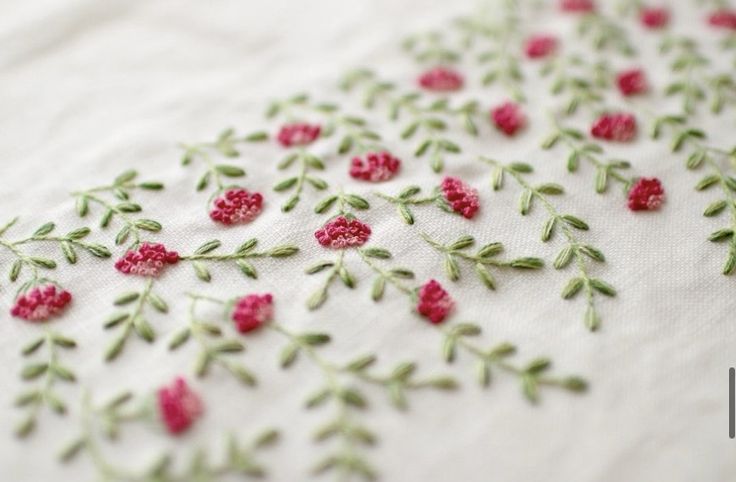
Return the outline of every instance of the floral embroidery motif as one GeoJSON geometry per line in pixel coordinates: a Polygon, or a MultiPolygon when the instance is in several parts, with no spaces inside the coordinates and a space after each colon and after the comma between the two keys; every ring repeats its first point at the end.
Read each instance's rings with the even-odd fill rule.
{"type": "Polygon", "coordinates": [[[417,312],[428,319],[431,323],[436,324],[442,323],[446,318],[454,305],[454,302],[447,291],[435,280],[431,280],[421,286],[418,292],[417,312]]]}
{"type": "Polygon", "coordinates": [[[526,119],[519,105],[512,102],[507,102],[497,107],[496,107],[491,110],[491,119],[497,128],[499,130],[508,136],[512,136],[516,134],[516,132],[524,127],[526,123],[526,119]]]}
{"type": "Polygon", "coordinates": [[[561,9],[566,12],[579,13],[586,13],[595,11],[595,6],[592,0],[560,0],[559,4],[561,9]]]}
{"type": "Polygon", "coordinates": [[[400,167],[401,161],[388,152],[384,151],[382,152],[369,152],[362,158],[357,156],[352,159],[350,170],[350,174],[353,178],[371,182],[380,182],[389,180],[395,176],[400,167]]]}
{"type": "Polygon", "coordinates": [[[179,263],[179,254],[175,251],[168,251],[165,246],[159,243],[143,243],[135,250],[127,251],[124,256],[115,263],[115,268],[122,273],[146,277],[158,277],[164,269],[166,265],[179,263]]]}
{"type": "Polygon", "coordinates": [[[624,96],[630,96],[640,94],[647,92],[649,88],[646,77],[643,71],[639,69],[631,69],[619,73],[616,80],[620,91],[624,96]]]}
{"type": "Polygon", "coordinates": [[[463,87],[464,80],[461,74],[451,69],[444,67],[436,67],[427,71],[421,75],[418,81],[420,86],[427,90],[437,92],[449,92],[458,90],[463,87]]]}
{"type": "Polygon", "coordinates": [[[453,211],[468,219],[472,219],[480,207],[477,190],[457,178],[451,177],[444,178],[440,187],[443,195],[446,201],[453,211]]]}
{"type": "Polygon", "coordinates": [[[555,36],[539,34],[528,39],[525,46],[525,52],[528,58],[533,59],[541,59],[550,56],[556,51],[558,42],[555,36]]]}
{"type": "Polygon", "coordinates": [[[320,136],[321,130],[321,126],[304,123],[296,123],[282,126],[278,134],[277,139],[280,144],[285,147],[302,146],[308,145],[315,141],[320,136]]]}
{"type": "Polygon", "coordinates": [[[655,178],[640,178],[633,186],[629,193],[628,200],[628,206],[632,211],[647,210],[655,210],[659,208],[664,200],[664,190],[659,180],[655,178]]]}
{"type": "Polygon", "coordinates": [[[268,294],[259,295],[257,294],[250,294],[237,300],[232,314],[232,318],[239,333],[247,333],[255,330],[272,320],[273,316],[272,295],[268,294]]]}
{"type": "Polygon", "coordinates": [[[328,247],[334,249],[342,249],[362,246],[366,243],[371,233],[371,228],[365,224],[356,219],[348,219],[343,216],[339,216],[326,224],[315,232],[315,237],[322,246],[328,247]]]}
{"type": "Polygon", "coordinates": [[[11,315],[28,321],[37,322],[42,322],[61,314],[72,299],[72,295],[67,290],[59,289],[53,284],[46,284],[34,288],[22,295],[18,296],[14,305],[11,310],[11,315]]]}
{"type": "Polygon", "coordinates": [[[620,113],[615,113],[611,114],[605,114],[598,118],[591,128],[591,133],[593,137],[618,142],[628,142],[634,139],[636,132],[636,120],[634,116],[630,114],[620,113]]]}
{"type": "Polygon", "coordinates": [[[160,416],[167,429],[171,434],[176,435],[180,434],[189,429],[196,419],[202,415],[204,408],[200,397],[191,389],[183,378],[177,376],[169,386],[162,387],[158,391],[157,396],[158,408],[160,416]]]}
{"type": "Polygon", "coordinates": [[[228,189],[223,195],[216,198],[213,202],[213,207],[210,213],[210,217],[215,221],[227,225],[248,223],[255,219],[261,212],[263,207],[263,196],[259,193],[251,193],[244,189],[240,188],[228,189]]]}
{"type": "Polygon", "coordinates": [[[710,14],[708,18],[708,22],[711,26],[731,30],[736,30],[736,11],[733,11],[725,9],[721,9],[710,14]]]}
{"type": "Polygon", "coordinates": [[[640,22],[646,27],[650,29],[660,29],[667,26],[670,21],[670,13],[668,9],[664,7],[646,7],[641,9],[640,14],[640,22]]]}

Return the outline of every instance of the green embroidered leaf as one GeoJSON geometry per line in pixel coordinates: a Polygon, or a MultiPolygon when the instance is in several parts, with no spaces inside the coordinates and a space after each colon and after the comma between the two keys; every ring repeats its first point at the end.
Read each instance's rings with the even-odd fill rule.
{"type": "Polygon", "coordinates": [[[189,328],[185,328],[177,333],[171,340],[168,346],[169,350],[175,350],[184,344],[188,341],[191,335],[191,331],[189,328]]]}
{"type": "Polygon", "coordinates": [[[562,269],[566,267],[571,261],[573,257],[575,252],[575,248],[571,245],[567,245],[559,252],[556,258],[553,265],[555,269],[562,269]]]}
{"type": "Polygon", "coordinates": [[[583,245],[578,248],[580,252],[584,253],[584,254],[593,259],[599,262],[605,262],[605,256],[601,251],[594,247],[589,245],[583,245]]]}
{"type": "Polygon", "coordinates": [[[162,225],[156,221],[148,219],[140,219],[135,222],[135,226],[141,229],[152,232],[158,232],[162,229],[162,225]]]}
{"type": "Polygon", "coordinates": [[[55,226],[56,225],[52,222],[48,222],[40,227],[33,233],[33,237],[42,237],[48,234],[54,230],[55,226]]]}
{"type": "Polygon", "coordinates": [[[543,242],[550,240],[554,232],[555,227],[557,222],[557,217],[550,217],[545,223],[543,227],[542,234],[541,238],[543,242]]]}
{"type": "Polygon", "coordinates": [[[561,295],[563,299],[570,299],[577,295],[584,285],[586,281],[582,278],[576,277],[571,279],[570,279],[568,283],[564,288],[561,295]]]}
{"type": "Polygon", "coordinates": [[[158,311],[162,313],[168,312],[168,306],[164,300],[157,295],[153,293],[149,293],[148,298],[149,303],[158,311]]]}
{"type": "Polygon", "coordinates": [[[329,210],[338,198],[338,196],[334,195],[325,198],[321,201],[315,206],[314,210],[317,214],[321,214],[329,210]]]}
{"type": "Polygon", "coordinates": [[[366,248],[361,250],[362,253],[368,257],[380,259],[388,259],[392,257],[391,253],[387,250],[382,248],[366,248]]]}
{"type": "Polygon", "coordinates": [[[589,280],[590,285],[597,291],[607,296],[616,296],[616,290],[610,285],[599,279],[593,278],[589,280]]]}
{"type": "Polygon", "coordinates": [[[293,364],[296,359],[300,349],[299,345],[291,344],[285,347],[281,352],[279,359],[279,363],[282,368],[287,368],[293,364]]]}
{"type": "Polygon", "coordinates": [[[589,226],[585,222],[578,218],[574,216],[565,214],[561,216],[564,221],[568,224],[577,229],[582,230],[588,230],[589,226]]]}
{"type": "Polygon", "coordinates": [[[444,268],[447,275],[450,280],[455,281],[459,280],[460,276],[460,270],[457,261],[449,254],[445,256],[444,268]]]}
{"type": "Polygon", "coordinates": [[[269,256],[276,258],[288,257],[296,254],[299,250],[298,246],[292,245],[281,245],[271,249],[269,252],[269,256]]]}
{"type": "Polygon", "coordinates": [[[475,239],[472,236],[466,235],[460,237],[454,242],[448,246],[448,249],[453,250],[461,250],[471,246],[475,243],[475,239]]]}
{"type": "Polygon", "coordinates": [[[486,287],[492,290],[496,290],[496,283],[494,278],[488,269],[481,263],[475,263],[475,270],[478,276],[483,283],[486,287]]]}
{"type": "Polygon", "coordinates": [[[205,243],[195,250],[194,254],[206,254],[220,247],[221,243],[219,240],[213,240],[205,243]]]}
{"type": "Polygon", "coordinates": [[[22,260],[18,259],[16,260],[15,260],[11,267],[9,274],[9,278],[11,282],[15,282],[18,278],[21,272],[23,264],[22,260]]]}
{"type": "Polygon", "coordinates": [[[734,235],[734,231],[731,229],[724,228],[726,229],[721,229],[714,232],[709,236],[708,240],[715,242],[722,241],[730,238],[734,235]]]}
{"type": "Polygon", "coordinates": [[[244,275],[250,278],[255,279],[257,278],[257,273],[256,269],[252,264],[247,261],[243,259],[236,260],[236,264],[244,275]]]}
{"type": "Polygon", "coordinates": [[[371,296],[374,301],[380,301],[382,298],[385,291],[386,281],[381,275],[375,279],[372,288],[371,296]]]}
{"type": "Polygon", "coordinates": [[[32,354],[38,350],[42,346],[43,346],[46,340],[45,338],[41,337],[28,344],[23,348],[21,352],[23,356],[27,356],[32,354]]]}
{"type": "Polygon", "coordinates": [[[407,224],[412,225],[414,224],[414,218],[410,210],[403,204],[398,204],[397,207],[398,212],[407,224]]]}
{"type": "Polygon", "coordinates": [[[125,305],[130,303],[136,300],[140,297],[140,293],[136,292],[127,292],[119,296],[113,301],[114,305],[119,306],[125,305]]]}
{"type": "MultiPolygon", "coordinates": [[[[228,177],[240,177],[245,175],[245,171],[243,169],[236,166],[220,164],[215,166],[216,171],[221,174],[228,177]]],[[[234,154],[237,156],[237,151],[228,151],[228,154],[234,154]]]]}
{"type": "Polygon", "coordinates": [[[315,274],[320,272],[330,267],[334,266],[334,263],[331,261],[324,261],[316,264],[310,267],[306,270],[306,274],[315,274]]]}
{"type": "Polygon", "coordinates": [[[207,282],[211,281],[211,275],[209,271],[204,264],[198,261],[193,261],[192,265],[195,271],[196,276],[201,280],[207,282]]]}
{"type": "Polygon", "coordinates": [[[597,314],[593,305],[589,305],[586,311],[585,315],[585,319],[584,319],[586,327],[592,331],[594,331],[599,327],[600,323],[600,319],[597,314]]]}

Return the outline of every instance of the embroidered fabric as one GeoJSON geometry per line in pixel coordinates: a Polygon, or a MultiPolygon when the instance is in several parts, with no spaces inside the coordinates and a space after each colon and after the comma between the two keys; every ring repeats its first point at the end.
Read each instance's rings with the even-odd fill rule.
{"type": "MultiPolygon", "coordinates": [[[[48,328],[76,340],[76,349],[59,342],[62,365],[73,368],[76,383],[56,383],[57,394],[68,406],[64,417],[43,408],[33,435],[24,440],[0,436],[0,466],[7,481],[94,480],[95,465],[82,454],[70,464],[58,464],[55,453],[79,433],[85,389],[100,404],[128,388],[153,405],[156,391],[181,375],[202,400],[203,413],[174,440],[150,425],[125,427],[118,440],[105,448],[110,457],[144,469],[154,462],[150,454],[171,450],[178,468],[202,445],[221,457],[223,435],[234,430],[243,440],[273,426],[282,440],[257,458],[272,481],[300,480],[340,442],[313,443],[312,436],[329,417],[330,408],[304,409],[304,401],[324,384],[324,375],[303,351],[287,372],[278,365],[286,339],[275,328],[232,337],[247,346],[227,354],[258,376],[255,388],[217,365],[201,380],[194,375],[196,345],[191,341],[172,352],[168,346],[190,317],[187,291],[230,300],[254,293],[273,293],[273,322],[297,333],[328,333],[330,344],[313,339],[320,355],[343,364],[372,352],[377,373],[390,373],[400,362],[414,361],[418,378],[452,375],[462,389],[420,390],[407,395],[409,411],[393,410],[381,385],[360,386],[370,405],[354,418],[378,437],[375,445],[359,449],[382,480],[421,481],[512,481],[731,480],[736,474],[727,428],[727,379],[736,333],[731,322],[733,278],[722,275],[729,243],[708,242],[709,233],[729,226],[728,209],[717,217],[703,217],[703,211],[722,197],[716,188],[699,193],[692,188],[711,171],[686,169],[689,148],[672,153],[670,125],[657,141],[647,136],[653,117],[682,112],[682,96],[662,94],[672,80],[671,59],[657,50],[668,32],[695,38],[714,72],[733,72],[734,51],[721,49],[729,30],[707,25],[714,6],[686,0],[673,5],[668,30],[643,29],[636,12],[620,16],[616,7],[636,2],[596,2],[637,50],[636,57],[597,52],[576,36],[582,14],[561,13],[555,2],[522,2],[522,19],[507,51],[518,57],[523,80],[482,82],[487,67],[469,57],[454,66],[465,79],[460,91],[426,94],[428,99],[478,100],[477,138],[453,125],[446,134],[463,152],[444,151],[442,166],[414,155],[423,138],[401,139],[405,122],[391,123],[383,106],[364,111],[360,94],[341,92],[337,83],[349,69],[366,66],[404,91],[418,90],[417,78],[435,64],[415,62],[400,46],[407,35],[435,30],[449,31],[452,18],[475,13],[475,2],[437,2],[428,0],[216,2],[44,1],[14,3],[0,20],[0,104],[16,115],[0,118],[0,225],[19,216],[8,236],[18,239],[52,219],[64,234],[85,225],[93,229],[86,240],[110,247],[111,259],[82,256],[71,267],[53,242],[34,247],[35,254],[57,260],[54,278],[74,296],[61,315],[42,325],[9,317],[18,286],[3,279],[0,297],[1,427],[14,427],[25,413],[13,406],[16,395],[31,387],[17,376],[28,361],[19,351],[48,328]],[[467,338],[485,349],[509,340],[519,348],[511,360],[522,365],[542,355],[552,358],[554,376],[581,375],[591,388],[578,396],[563,390],[542,390],[537,406],[527,403],[516,379],[491,366],[490,388],[476,384],[477,359],[459,347],[451,365],[443,361],[443,333],[411,310],[417,303],[387,281],[380,302],[373,301],[375,272],[354,247],[344,253],[355,288],[343,279],[329,286],[329,300],[309,311],[306,300],[325,280],[304,270],[341,252],[321,247],[313,234],[337,214],[338,200],[324,215],[313,212],[316,204],[339,187],[371,202],[355,215],[371,229],[367,248],[387,249],[372,254],[376,265],[413,270],[411,288],[436,278],[455,302],[446,327],[473,320],[484,332],[467,338]],[[186,256],[216,238],[228,254],[253,237],[259,240],[257,251],[295,243],[300,251],[286,258],[207,266],[210,284],[182,260],[160,272],[146,317],[157,336],[149,345],[145,327],[111,363],[104,358],[112,334],[102,328],[121,293],[142,290],[146,280],[113,269],[132,240],[115,247],[118,224],[99,229],[100,206],[80,219],[70,192],[106,184],[128,168],[165,184],[165,189],[135,192],[146,218],[161,220],[164,229],[145,238],[186,256]],[[263,120],[269,102],[302,92],[360,115],[382,136],[380,148],[402,160],[400,170],[384,183],[367,182],[350,176],[352,153],[338,155],[340,136],[318,139],[307,148],[326,165],[315,173],[331,187],[324,192],[307,185],[290,212],[281,211],[293,191],[274,192],[272,187],[299,170],[297,164],[282,172],[275,167],[289,151],[276,142],[282,121],[263,120]],[[540,145],[553,129],[548,112],[586,135],[601,112],[583,105],[572,117],[564,117],[565,98],[550,93],[550,78],[539,75],[547,57],[526,59],[525,44],[533,35],[552,35],[557,55],[576,54],[591,65],[604,56],[610,63],[610,82],[603,103],[608,110],[636,115],[637,138],[624,144],[601,141],[607,159],[630,160],[630,169],[611,168],[606,193],[596,194],[596,168],[585,161],[572,173],[564,141],[545,151],[540,145]],[[549,243],[539,241],[548,216],[540,199],[531,199],[528,216],[519,215],[520,187],[507,171],[502,190],[492,190],[494,167],[476,158],[531,164],[533,172],[523,174],[531,185],[561,184],[565,195],[550,194],[561,213],[577,215],[591,229],[573,234],[605,254],[606,263],[589,262],[590,275],[607,283],[595,297],[600,326],[593,334],[585,327],[585,292],[568,301],[560,298],[575,270],[552,267],[566,239],[559,225],[549,243]],[[213,140],[229,125],[239,133],[268,131],[269,142],[237,144],[238,158],[215,160],[247,171],[232,183],[263,195],[262,212],[246,224],[225,225],[211,221],[213,184],[203,192],[195,191],[204,164],[179,165],[182,151],[177,144],[213,140]],[[480,207],[471,220],[438,209],[436,204],[410,206],[414,225],[396,214],[397,206],[374,193],[394,195],[415,184],[429,198],[445,176],[456,177],[477,190],[480,207]],[[495,291],[470,262],[447,267],[427,237],[445,246],[464,235],[474,236],[472,255],[488,243],[503,242],[505,259],[520,259],[519,270],[489,265],[495,291]],[[667,195],[657,211],[629,211],[627,194],[611,173],[660,179],[667,195]],[[491,124],[491,110],[522,93],[525,126],[509,138],[491,124]],[[616,84],[616,72],[644,69],[649,91],[624,99],[616,84]],[[537,269],[530,257],[545,259],[544,269],[537,269]],[[616,289],[616,297],[604,296],[608,283],[616,289]]],[[[735,117],[731,86],[721,115],[711,113],[707,102],[699,102],[686,123],[707,133],[708,144],[730,151],[735,117]]],[[[197,316],[212,321],[223,319],[222,305],[202,303],[197,316]]],[[[0,251],[0,270],[11,270],[12,259],[0,251]]],[[[489,8],[498,20],[507,1],[489,8]]],[[[727,160],[718,158],[716,166],[734,174],[727,160]]],[[[320,122],[319,115],[309,113],[303,121],[320,122]]]]}

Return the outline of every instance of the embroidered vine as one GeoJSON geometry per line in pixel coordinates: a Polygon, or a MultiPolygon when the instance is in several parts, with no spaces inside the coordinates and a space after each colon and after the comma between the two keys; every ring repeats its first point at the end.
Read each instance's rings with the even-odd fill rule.
{"type": "Polygon", "coordinates": [[[536,257],[524,257],[506,261],[497,259],[496,256],[504,250],[503,244],[496,242],[485,244],[474,254],[468,254],[466,250],[475,244],[475,240],[472,236],[466,235],[461,236],[451,243],[443,244],[434,240],[425,233],[421,233],[422,238],[437,251],[443,255],[444,261],[443,265],[447,277],[452,281],[459,281],[461,274],[458,258],[473,265],[476,275],[485,286],[492,290],[496,289],[497,282],[489,267],[502,268],[510,268],[524,270],[534,270],[543,268],[545,261],[536,257]]]}
{"type": "Polygon", "coordinates": [[[155,220],[143,218],[136,219],[132,216],[142,211],[141,205],[131,200],[132,193],[137,190],[159,191],[164,188],[163,184],[156,181],[136,182],[138,174],[135,170],[128,170],[116,177],[111,184],[71,193],[76,198],[76,209],[79,216],[84,217],[89,213],[91,203],[99,206],[104,210],[99,224],[103,229],[108,227],[116,218],[122,226],[115,238],[115,245],[122,245],[130,238],[132,238],[131,248],[136,248],[142,241],[142,232],[159,232],[162,228],[162,224],[155,220]]]}
{"type": "Polygon", "coordinates": [[[42,274],[55,269],[57,265],[56,261],[47,257],[29,253],[26,249],[30,245],[54,244],[59,247],[66,261],[71,264],[76,264],[78,257],[77,250],[82,250],[97,258],[107,258],[111,256],[109,249],[98,243],[91,243],[83,240],[92,232],[89,228],[84,227],[73,230],[61,236],[53,234],[56,226],[53,222],[44,223],[29,236],[16,240],[7,239],[6,234],[17,222],[19,218],[15,218],[0,228],[0,248],[11,256],[12,261],[9,268],[8,277],[11,282],[16,282],[24,276],[28,277],[20,286],[15,296],[37,286],[47,283],[58,286],[56,282],[42,274]]]}
{"type": "Polygon", "coordinates": [[[368,109],[372,109],[379,100],[388,106],[390,120],[398,121],[402,115],[409,116],[401,131],[401,139],[410,140],[419,133],[424,136],[414,151],[415,157],[429,156],[430,165],[435,172],[441,172],[444,167],[446,153],[454,154],[462,152],[460,146],[445,135],[451,120],[457,119],[465,131],[472,135],[477,135],[478,131],[476,118],[478,113],[478,102],[470,100],[457,107],[452,107],[447,99],[440,99],[427,104],[419,103],[423,100],[420,94],[413,92],[402,94],[396,92],[395,86],[391,83],[379,80],[370,70],[361,69],[348,73],[340,84],[343,90],[350,92],[359,87],[363,89],[363,104],[368,109]]]}
{"type": "Polygon", "coordinates": [[[33,382],[40,379],[40,383],[34,388],[24,391],[17,396],[15,403],[17,407],[26,411],[24,418],[15,428],[16,436],[25,437],[31,434],[37,426],[41,410],[46,407],[58,414],[66,414],[67,406],[55,391],[57,382],[76,382],[76,376],[71,369],[61,364],[59,351],[76,348],[76,341],[52,330],[46,330],[45,334],[29,343],[22,349],[21,353],[26,359],[30,359],[23,368],[20,375],[24,381],[33,382]],[[32,357],[45,349],[45,355],[32,357]]]}
{"type": "Polygon", "coordinates": [[[248,386],[256,385],[256,376],[242,364],[233,360],[233,355],[240,353],[245,350],[245,345],[237,339],[223,337],[223,332],[219,325],[201,317],[197,313],[197,304],[203,301],[221,305],[226,314],[232,312],[234,302],[225,302],[213,297],[189,293],[188,296],[190,300],[189,317],[188,326],[175,333],[169,344],[169,350],[177,350],[184,345],[191,339],[195,340],[199,348],[194,367],[195,374],[199,377],[203,377],[207,375],[212,365],[220,366],[242,383],[248,386]]]}
{"type": "Polygon", "coordinates": [[[542,145],[543,149],[549,150],[559,143],[563,144],[568,150],[566,165],[569,173],[577,172],[581,161],[591,164],[595,170],[594,186],[597,193],[601,194],[607,191],[608,184],[612,181],[621,184],[624,195],[628,193],[635,179],[627,177],[622,171],[631,167],[629,161],[617,159],[600,159],[605,150],[600,144],[587,140],[585,134],[577,129],[562,126],[555,117],[551,116],[554,130],[544,141],[542,145]]]}
{"type": "Polygon", "coordinates": [[[250,260],[265,258],[273,258],[277,259],[292,256],[298,252],[299,248],[292,244],[279,245],[264,251],[256,251],[258,240],[251,237],[231,253],[223,254],[213,252],[221,247],[221,242],[217,240],[208,241],[195,250],[193,254],[180,256],[180,260],[191,262],[197,277],[201,280],[207,282],[211,281],[212,277],[210,270],[206,267],[206,263],[219,262],[234,262],[243,274],[249,278],[256,279],[258,275],[256,269],[250,260]]]}
{"type": "Polygon", "coordinates": [[[586,308],[584,317],[585,325],[592,331],[599,327],[601,320],[597,310],[596,294],[612,297],[616,295],[616,289],[601,279],[590,276],[588,262],[593,261],[599,263],[605,262],[605,257],[599,249],[581,242],[574,231],[586,231],[590,228],[587,223],[575,216],[561,213],[548,198],[549,195],[558,195],[564,192],[562,186],[552,184],[530,185],[523,176],[532,172],[532,167],[527,164],[515,163],[505,165],[488,158],[481,158],[482,162],[493,166],[492,185],[495,191],[502,188],[505,175],[512,177],[522,190],[519,209],[522,215],[529,214],[534,200],[538,200],[549,216],[543,227],[541,238],[544,242],[550,241],[557,230],[564,237],[565,243],[554,260],[553,266],[557,269],[564,269],[574,262],[578,273],[565,285],[561,295],[563,299],[574,299],[582,290],[586,300],[586,308]]]}
{"type": "Polygon", "coordinates": [[[243,443],[234,435],[227,436],[224,460],[217,462],[212,461],[205,450],[201,449],[194,451],[184,469],[179,468],[172,454],[164,453],[156,457],[143,469],[132,469],[122,466],[120,461],[108,458],[105,453],[105,446],[116,441],[123,425],[143,421],[151,416],[149,408],[144,405],[131,407],[134,399],[130,391],[119,395],[99,406],[94,405],[89,394],[85,394],[82,404],[80,436],[67,444],[60,454],[61,462],[70,463],[82,453],[88,456],[101,480],[113,482],[187,482],[194,481],[213,482],[226,481],[230,476],[249,477],[263,477],[266,473],[265,469],[256,459],[258,452],[271,446],[278,440],[279,433],[272,429],[266,430],[247,443],[243,443]],[[106,439],[108,443],[102,443],[106,439]]]}
{"type": "Polygon", "coordinates": [[[736,215],[736,177],[723,165],[728,165],[731,169],[736,162],[736,146],[729,150],[716,147],[706,144],[707,134],[701,129],[687,127],[687,119],[681,116],[666,115],[655,119],[652,131],[652,137],[656,139],[660,137],[664,129],[669,129],[672,133],[671,152],[679,152],[688,146],[691,150],[686,159],[686,167],[691,170],[695,170],[704,166],[710,172],[699,180],[695,187],[698,192],[717,187],[721,192],[721,197],[713,201],[705,208],[703,215],[707,217],[715,217],[726,211],[730,212],[730,217],[728,226],[715,231],[707,238],[713,242],[728,242],[728,254],[722,269],[724,275],[732,274],[736,269],[736,215]],[[731,164],[725,164],[726,159],[731,164]]]}

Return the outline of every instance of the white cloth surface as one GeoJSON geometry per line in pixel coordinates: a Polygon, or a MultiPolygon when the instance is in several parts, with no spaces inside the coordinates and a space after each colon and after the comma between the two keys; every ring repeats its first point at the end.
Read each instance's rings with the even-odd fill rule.
{"type": "MultiPolygon", "coordinates": [[[[198,169],[180,167],[177,143],[212,139],[225,126],[244,131],[277,129],[261,117],[266,101],[304,91],[325,99],[342,99],[334,84],[347,69],[364,65],[409,87],[420,68],[398,48],[405,34],[446,25],[453,16],[472,12],[472,2],[402,1],[106,1],[65,1],[3,2],[0,18],[0,102],[6,114],[0,120],[0,222],[21,216],[14,233],[28,233],[49,219],[65,230],[88,224],[96,230],[91,237],[112,247],[112,232],[96,229],[97,211],[88,219],[77,218],[69,191],[104,184],[129,167],[166,184],[165,192],[140,195],[147,216],[166,223],[157,239],[185,254],[213,237],[230,247],[257,236],[266,247],[292,241],[302,249],[294,259],[259,262],[260,279],[246,281],[233,266],[213,269],[215,279],[210,286],[197,281],[189,266],[170,270],[156,286],[172,306],[171,314],[152,319],[161,336],[152,347],[133,339],[119,360],[105,365],[101,355],[111,336],[100,328],[118,294],[141,284],[114,271],[111,264],[83,256],[76,267],[58,269],[57,278],[76,295],[71,310],[53,326],[74,336],[81,346],[63,359],[78,371],[79,383],[62,388],[72,410],[65,418],[43,413],[37,433],[27,441],[16,441],[9,432],[21,413],[11,403],[21,389],[19,348],[38,328],[7,317],[15,288],[2,281],[0,339],[0,427],[0,479],[8,481],[96,480],[90,463],[83,457],[68,465],[57,464],[55,453],[77,430],[77,405],[85,386],[101,399],[127,387],[143,394],[182,372],[190,378],[191,351],[168,352],[165,341],[186,319],[185,290],[231,297],[250,291],[275,293],[277,320],[296,329],[328,331],[335,340],[323,353],[339,361],[367,351],[378,353],[381,371],[402,360],[416,360],[424,374],[451,373],[463,382],[458,393],[421,392],[410,395],[411,410],[401,414],[390,407],[380,390],[368,388],[372,407],[358,417],[381,437],[378,446],[365,451],[385,480],[406,482],[567,481],[724,481],[736,479],[735,443],[727,437],[727,369],[734,364],[734,278],[719,275],[726,247],[706,241],[707,235],[725,223],[701,216],[714,194],[692,190],[700,175],[684,169],[683,155],[670,153],[665,143],[644,139],[631,146],[611,147],[608,152],[630,159],[637,174],[660,177],[669,195],[661,211],[642,215],[629,212],[617,188],[602,196],[594,193],[588,168],[568,175],[561,150],[541,151],[538,143],[548,129],[545,110],[558,104],[531,66],[523,89],[529,93],[530,128],[511,143],[484,124],[480,140],[463,137],[464,154],[448,158],[447,173],[469,179],[481,192],[482,212],[474,222],[417,208],[418,226],[404,226],[391,206],[369,194],[375,190],[393,194],[410,183],[429,188],[439,180],[378,110],[371,117],[405,165],[399,177],[375,188],[346,179],[347,159],[334,156],[334,141],[321,147],[329,165],[324,178],[369,197],[373,208],[363,217],[373,228],[372,244],[392,250],[396,263],[415,270],[419,280],[437,276],[459,302],[453,321],[471,320],[483,325],[485,342],[508,340],[518,344],[520,362],[545,353],[554,360],[556,373],[583,375],[592,387],[581,397],[549,389],[538,407],[526,404],[513,380],[498,374],[489,390],[478,389],[472,378],[472,361],[463,355],[450,367],[439,359],[440,335],[408,311],[406,298],[390,290],[378,306],[369,301],[370,277],[356,256],[348,256],[360,283],[354,291],[335,285],[328,303],[310,314],[302,302],[321,280],[303,274],[307,265],[330,256],[312,238],[324,218],[310,212],[319,196],[308,190],[296,212],[285,216],[277,209],[286,197],[269,189],[281,176],[274,167],[281,154],[272,146],[246,146],[237,162],[249,172],[241,183],[266,195],[267,210],[252,224],[230,230],[212,225],[204,210],[206,195],[194,192],[198,169]],[[490,191],[487,167],[472,159],[480,153],[505,161],[522,160],[535,165],[534,181],[556,181],[567,187],[558,204],[588,221],[592,228],[583,238],[605,252],[608,262],[594,271],[619,289],[617,298],[601,300],[602,330],[591,335],[582,324],[582,300],[563,302],[558,293],[572,273],[551,268],[559,243],[540,244],[541,210],[524,219],[517,214],[517,188],[490,191]],[[499,274],[499,291],[488,293],[467,270],[457,285],[442,275],[440,257],[417,236],[422,231],[447,241],[465,232],[484,242],[504,241],[508,256],[537,255],[549,261],[541,272],[499,274]]],[[[285,373],[275,360],[283,341],[268,331],[248,340],[243,362],[260,376],[260,387],[246,390],[218,370],[194,384],[204,395],[208,411],[194,431],[172,443],[179,455],[212,443],[230,428],[246,436],[270,425],[282,430],[282,441],[260,457],[273,481],[309,480],[308,469],[327,450],[309,437],[330,410],[303,410],[303,398],[320,384],[320,374],[304,360],[285,373]]],[[[130,466],[144,460],[154,447],[171,443],[144,428],[129,431],[110,453],[130,466]]],[[[666,62],[657,56],[655,39],[628,20],[653,83],[661,88],[669,76],[666,62]]],[[[703,115],[696,119],[717,145],[732,145],[733,112],[715,118],[703,115]]],[[[673,28],[702,34],[692,2],[679,1],[673,28]]],[[[491,105],[506,98],[500,89],[479,87],[476,73],[467,94],[491,105]]],[[[571,32],[574,20],[561,19],[552,25],[525,24],[525,31],[571,32]]],[[[709,47],[718,41],[715,35],[703,39],[709,47]]],[[[675,110],[674,101],[655,110],[675,110]]]]}

